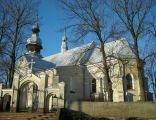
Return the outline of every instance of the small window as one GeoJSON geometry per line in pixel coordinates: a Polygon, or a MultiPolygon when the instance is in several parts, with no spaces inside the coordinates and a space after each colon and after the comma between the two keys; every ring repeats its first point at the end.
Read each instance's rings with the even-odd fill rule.
{"type": "Polygon", "coordinates": [[[96,93],[96,79],[93,79],[92,82],[92,93],[96,93]]]}
{"type": "Polygon", "coordinates": [[[130,74],[127,74],[126,76],[127,88],[128,89],[132,89],[133,87],[132,82],[132,78],[130,74]]]}
{"type": "Polygon", "coordinates": [[[70,93],[75,93],[75,86],[76,88],[75,82],[72,78],[71,76],[69,83],[71,83],[69,85],[70,89],[70,93]]]}

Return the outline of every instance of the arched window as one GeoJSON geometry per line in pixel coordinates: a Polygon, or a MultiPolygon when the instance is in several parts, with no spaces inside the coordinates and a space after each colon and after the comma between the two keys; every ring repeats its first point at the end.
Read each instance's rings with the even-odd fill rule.
{"type": "Polygon", "coordinates": [[[33,84],[33,93],[37,93],[38,89],[38,86],[35,84],[33,84]]]}
{"type": "Polygon", "coordinates": [[[132,89],[133,87],[132,82],[132,78],[130,74],[127,74],[126,76],[127,88],[128,89],[132,89]]]}
{"type": "Polygon", "coordinates": [[[96,79],[93,79],[92,82],[92,93],[96,93],[96,79]]]}

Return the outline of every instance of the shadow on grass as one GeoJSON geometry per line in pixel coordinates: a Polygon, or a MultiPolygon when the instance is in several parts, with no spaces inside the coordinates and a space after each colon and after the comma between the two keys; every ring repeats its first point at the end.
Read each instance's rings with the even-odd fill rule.
{"type": "Polygon", "coordinates": [[[60,112],[60,116],[59,120],[113,120],[115,119],[105,118],[97,118],[84,113],[77,111],[67,109],[63,108],[63,110],[62,108],[60,112]]]}
{"type": "Polygon", "coordinates": [[[100,118],[91,116],[82,112],[71,110],[64,108],[62,108],[60,112],[59,120],[144,120],[146,119],[136,118],[120,118],[118,117],[119,118],[115,117],[104,117],[100,118]]]}

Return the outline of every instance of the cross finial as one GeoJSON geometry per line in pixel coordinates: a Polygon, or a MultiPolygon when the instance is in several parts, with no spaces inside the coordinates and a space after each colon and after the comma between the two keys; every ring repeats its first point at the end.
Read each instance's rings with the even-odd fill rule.
{"type": "Polygon", "coordinates": [[[30,69],[32,73],[33,64],[35,64],[34,60],[33,59],[32,57],[30,64],[30,69]]]}
{"type": "Polygon", "coordinates": [[[36,22],[38,25],[39,21],[39,18],[38,13],[37,11],[36,18],[36,22]]]}
{"type": "Polygon", "coordinates": [[[65,25],[64,32],[64,36],[66,36],[66,27],[65,25]]]}

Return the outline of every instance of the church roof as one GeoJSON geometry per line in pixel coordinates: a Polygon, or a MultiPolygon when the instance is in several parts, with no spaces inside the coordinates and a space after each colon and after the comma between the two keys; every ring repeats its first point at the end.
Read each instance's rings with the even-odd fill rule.
{"type": "Polygon", "coordinates": [[[87,61],[85,60],[88,59],[88,58],[91,53],[90,53],[92,50],[94,46],[95,48],[95,42],[94,42],[78,47],[68,50],[62,54],[62,53],[55,54],[44,58],[42,59],[50,62],[51,62],[55,64],[57,65],[55,66],[67,66],[72,65],[81,64],[87,61]]]}
{"type": "MultiPolygon", "coordinates": [[[[95,44],[95,42],[94,42],[78,47],[68,50],[63,54],[61,53],[56,54],[43,58],[43,60],[48,61],[55,64],[57,66],[69,66],[71,65],[82,64],[97,63],[102,61],[102,55],[100,51],[100,47],[95,44]]],[[[105,49],[107,57],[108,56],[113,56],[119,58],[134,58],[134,55],[131,49],[130,48],[128,41],[124,39],[119,39],[121,40],[118,40],[111,42],[105,44],[105,49]]]]}
{"type": "MultiPolygon", "coordinates": [[[[33,58],[34,63],[33,64],[33,69],[42,70],[47,69],[54,68],[58,66],[68,66],[84,64],[92,64],[97,63],[102,61],[102,54],[100,51],[100,47],[95,44],[95,42],[94,42],[84,45],[65,51],[67,52],[55,54],[44,58],[33,57],[30,55],[25,55],[26,58],[29,63],[31,63],[33,58]]],[[[128,41],[124,39],[120,39],[112,42],[106,43],[105,46],[106,56],[110,57],[113,56],[117,58],[122,58],[127,59],[134,58],[134,55],[129,45],[128,41]]]]}
{"type": "Polygon", "coordinates": [[[33,63],[33,69],[36,69],[34,68],[41,70],[45,69],[54,68],[55,66],[56,65],[51,62],[46,61],[41,59],[41,58],[30,56],[32,55],[27,55],[26,53],[25,57],[28,63],[34,62],[33,63]]]}
{"type": "MultiPolygon", "coordinates": [[[[121,39],[119,40],[113,41],[105,44],[105,48],[106,56],[108,57],[124,59],[130,59],[134,58],[134,54],[131,49],[127,40],[123,39],[121,39]]],[[[95,47],[89,60],[88,59],[88,64],[97,63],[102,61],[102,52],[101,54],[100,49],[99,47],[95,47]]]]}

